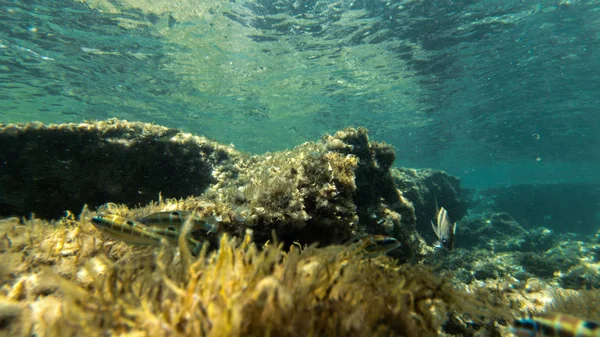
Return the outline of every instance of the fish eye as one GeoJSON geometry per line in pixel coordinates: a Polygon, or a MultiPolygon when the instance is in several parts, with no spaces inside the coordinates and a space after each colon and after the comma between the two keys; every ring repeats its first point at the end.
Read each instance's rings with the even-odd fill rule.
{"type": "Polygon", "coordinates": [[[173,214],[172,215],[178,216],[182,215],[179,213],[181,212],[175,211],[171,213],[173,214]]]}
{"type": "Polygon", "coordinates": [[[130,226],[134,226],[135,224],[133,221],[129,220],[128,221],[127,219],[126,224],[130,226]]]}

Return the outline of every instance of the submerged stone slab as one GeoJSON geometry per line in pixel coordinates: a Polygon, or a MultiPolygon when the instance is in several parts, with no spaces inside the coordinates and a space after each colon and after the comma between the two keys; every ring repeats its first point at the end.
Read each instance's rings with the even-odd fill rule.
{"type": "Polygon", "coordinates": [[[32,212],[43,218],[55,218],[63,215],[66,210],[79,211],[83,205],[97,206],[108,201],[132,205],[143,204],[158,197],[160,192],[165,197],[178,197],[201,194],[209,185],[216,182],[226,171],[235,176],[235,168],[228,164],[240,154],[232,148],[207,139],[157,125],[112,119],[107,121],[46,125],[39,123],[0,125],[0,216],[27,215],[32,212]]]}

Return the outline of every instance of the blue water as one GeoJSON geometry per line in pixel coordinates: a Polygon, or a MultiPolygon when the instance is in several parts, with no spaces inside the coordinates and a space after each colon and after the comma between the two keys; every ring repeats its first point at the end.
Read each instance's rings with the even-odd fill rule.
{"type": "Polygon", "coordinates": [[[511,184],[600,183],[600,4],[596,1],[315,1],[134,1],[4,1],[0,1],[0,122],[67,122],[114,117],[153,122],[204,135],[248,152],[260,153],[292,147],[348,126],[365,126],[373,139],[393,144],[397,150],[397,165],[439,168],[461,177],[466,187],[506,186],[511,184]]]}

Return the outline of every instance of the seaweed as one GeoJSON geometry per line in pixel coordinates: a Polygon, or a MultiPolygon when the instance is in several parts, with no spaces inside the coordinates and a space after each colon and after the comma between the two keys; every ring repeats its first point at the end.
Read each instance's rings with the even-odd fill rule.
{"type": "Polygon", "coordinates": [[[269,245],[257,246],[253,241],[249,230],[241,239],[222,234],[218,250],[204,249],[197,258],[185,253],[185,240],[181,240],[178,247],[165,245],[155,249],[128,247],[110,240],[101,241],[85,215],[77,219],[71,216],[53,224],[31,218],[24,224],[10,223],[19,230],[8,235],[13,242],[26,241],[23,246],[6,248],[2,254],[13,254],[21,251],[26,268],[15,273],[15,265],[2,265],[10,276],[0,292],[0,333],[9,331],[15,335],[25,335],[32,331],[37,335],[54,336],[94,336],[115,335],[176,336],[191,335],[214,336],[295,336],[303,335],[352,336],[438,336],[449,312],[473,310],[476,299],[455,289],[448,278],[435,276],[429,268],[417,265],[399,265],[388,257],[365,259],[362,254],[340,245],[318,248],[314,245],[302,247],[293,244],[288,250],[273,239],[269,245]]]}
{"type": "Polygon", "coordinates": [[[571,290],[570,289],[564,290],[561,289],[553,292],[554,301],[550,306],[547,311],[553,313],[567,313],[585,319],[596,321],[600,321],[600,309],[597,304],[600,303],[600,289],[589,289],[577,291],[571,290]]]}

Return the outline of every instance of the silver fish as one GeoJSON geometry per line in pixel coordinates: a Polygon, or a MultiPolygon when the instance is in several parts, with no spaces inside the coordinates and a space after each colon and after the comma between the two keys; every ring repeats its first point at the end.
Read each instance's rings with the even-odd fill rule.
{"type": "Polygon", "coordinates": [[[435,233],[439,240],[434,244],[435,247],[440,248],[445,248],[449,250],[453,250],[454,246],[455,237],[457,225],[451,221],[448,215],[446,210],[442,207],[439,208],[436,219],[436,223],[431,222],[432,227],[435,233]]]}

